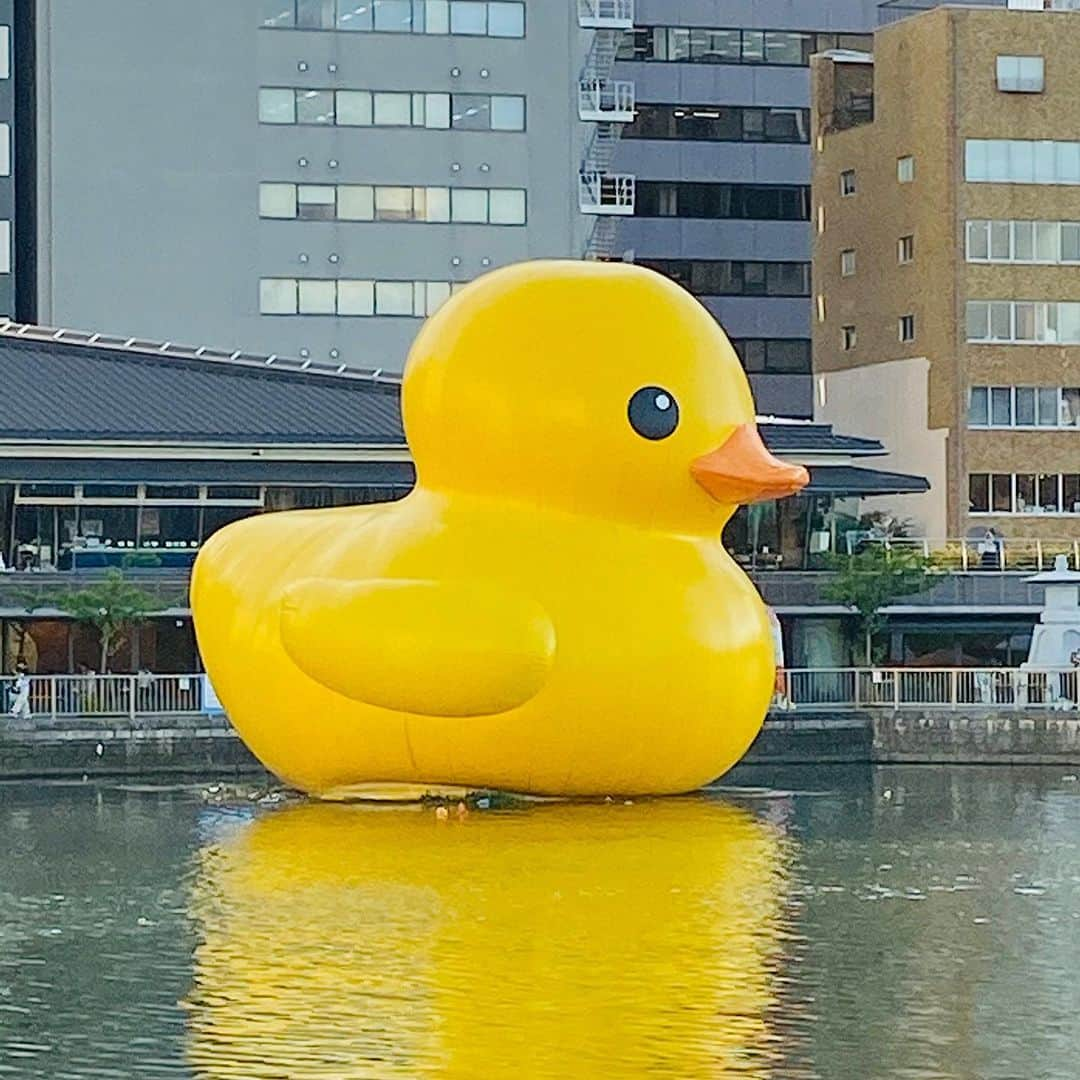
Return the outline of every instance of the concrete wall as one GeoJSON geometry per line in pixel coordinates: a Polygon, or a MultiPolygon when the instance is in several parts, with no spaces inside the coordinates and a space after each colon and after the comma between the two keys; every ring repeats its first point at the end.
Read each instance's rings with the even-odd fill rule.
{"type": "Polygon", "coordinates": [[[261,29],[258,0],[193,0],[179,5],[138,0],[38,0],[42,150],[40,319],[44,322],[175,341],[311,356],[399,371],[420,319],[259,315],[259,277],[468,280],[489,268],[532,256],[580,256],[590,222],[577,209],[577,174],[586,126],[576,120],[577,77],[590,38],[577,27],[574,4],[530,4],[525,39],[508,39],[261,29]],[[258,181],[524,187],[529,191],[527,227],[259,220],[258,181]],[[525,94],[527,133],[508,133],[259,125],[257,98],[259,86],[525,94]]]}

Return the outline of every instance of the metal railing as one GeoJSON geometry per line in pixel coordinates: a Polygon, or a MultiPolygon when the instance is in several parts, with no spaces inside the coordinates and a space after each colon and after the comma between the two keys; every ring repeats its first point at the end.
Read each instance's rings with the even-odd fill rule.
{"type": "Polygon", "coordinates": [[[629,29],[633,27],[634,17],[634,0],[578,0],[578,17],[579,25],[584,28],[602,29],[607,28],[629,29]]]}
{"type": "Polygon", "coordinates": [[[579,118],[586,121],[631,123],[634,119],[635,107],[635,85],[633,81],[598,78],[582,78],[579,82],[579,118]]]}
{"type": "Polygon", "coordinates": [[[1020,710],[1024,709],[1077,710],[1080,705],[1080,672],[1076,667],[1030,670],[1015,668],[881,668],[790,669],[784,672],[784,689],[774,701],[774,709],[789,711],[852,710],[865,709],[937,709],[1020,710]]]}
{"type": "Polygon", "coordinates": [[[580,211],[587,214],[606,214],[626,216],[634,214],[635,205],[635,176],[628,174],[611,174],[595,172],[584,172],[580,175],[579,194],[580,211]]]}
{"type": "MultiPolygon", "coordinates": [[[[30,690],[27,703],[31,717],[128,717],[133,719],[142,715],[181,715],[201,712],[203,707],[203,676],[198,674],[143,674],[34,675],[30,677],[30,690]]],[[[26,713],[20,711],[15,676],[0,677],[3,707],[10,717],[14,711],[17,719],[26,713]]]]}
{"type": "Polygon", "coordinates": [[[1080,570],[1080,540],[1063,538],[1059,539],[1012,538],[1001,537],[979,538],[880,537],[863,531],[849,531],[843,537],[843,550],[850,554],[869,545],[880,544],[888,550],[915,551],[932,560],[943,569],[962,570],[1024,570],[1039,571],[1053,569],[1057,555],[1065,555],[1070,569],[1080,570]]]}

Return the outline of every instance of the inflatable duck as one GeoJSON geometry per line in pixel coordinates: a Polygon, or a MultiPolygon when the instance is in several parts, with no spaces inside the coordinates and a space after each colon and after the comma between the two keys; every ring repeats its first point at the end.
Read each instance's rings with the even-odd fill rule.
{"type": "Polygon", "coordinates": [[[630,265],[569,262],[522,263],[481,277],[450,299],[425,325],[410,353],[403,381],[403,418],[418,477],[414,492],[398,503],[263,515],[230,524],[204,546],[193,573],[192,600],[199,645],[213,685],[232,722],[256,755],[286,782],[312,794],[339,799],[387,785],[482,787],[549,795],[663,794],[690,791],[722,774],[741,757],[759,731],[774,685],[774,654],[767,613],[755,589],[722,547],[721,531],[739,503],[792,495],[808,481],[805,469],[772,458],[758,435],[752,398],[741,364],[720,326],[691,295],[658,274],[630,265]]]}
{"type": "Polygon", "coordinates": [[[701,797],[634,804],[550,805],[439,823],[431,812],[386,812],[365,807],[314,803],[279,810],[238,826],[234,812],[220,815],[224,835],[201,850],[192,884],[191,914],[198,928],[192,986],[186,998],[189,1066],[201,1080],[271,1077],[382,1080],[391,1077],[637,1078],[664,1075],[686,1080],[777,1077],[794,1049],[799,1001],[785,990],[782,974],[791,852],[778,829],[734,806],[701,797]]]}

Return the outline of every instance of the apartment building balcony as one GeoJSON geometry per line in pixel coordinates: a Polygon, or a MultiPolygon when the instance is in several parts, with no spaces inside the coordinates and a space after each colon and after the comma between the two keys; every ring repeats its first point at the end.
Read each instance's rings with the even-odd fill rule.
{"type": "Polygon", "coordinates": [[[582,172],[580,176],[579,191],[579,208],[582,213],[596,215],[633,216],[635,210],[635,199],[636,177],[631,174],[619,174],[595,172],[582,172]]]}
{"type": "Polygon", "coordinates": [[[587,29],[629,30],[633,28],[634,20],[634,0],[579,0],[578,9],[578,20],[581,27],[587,29]]]}
{"type": "Polygon", "coordinates": [[[583,122],[632,123],[635,116],[635,85],[633,81],[595,78],[581,78],[579,85],[579,117],[583,122]]]}

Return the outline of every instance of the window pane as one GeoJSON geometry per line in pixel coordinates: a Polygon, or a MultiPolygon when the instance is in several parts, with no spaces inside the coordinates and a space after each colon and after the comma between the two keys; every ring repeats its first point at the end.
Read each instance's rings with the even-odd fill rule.
{"type": "Polygon", "coordinates": [[[431,187],[424,189],[418,189],[424,192],[424,220],[428,222],[450,222],[450,189],[445,187],[431,187]]]}
{"type": "Polygon", "coordinates": [[[334,92],[327,90],[298,90],[296,104],[297,122],[303,124],[334,124],[334,92]]]}
{"type": "Polygon", "coordinates": [[[428,282],[424,283],[426,287],[426,303],[424,311],[426,315],[433,315],[451,295],[450,282],[428,282]]]}
{"type": "Polygon", "coordinates": [[[1036,396],[1035,389],[1031,387],[1016,387],[1015,394],[1016,424],[1020,426],[1036,426],[1036,396]]]}
{"type": "Polygon", "coordinates": [[[297,192],[296,185],[283,183],[260,183],[259,188],[259,212],[261,217],[291,219],[297,217],[297,192]]]}
{"type": "Polygon", "coordinates": [[[524,190],[513,189],[491,190],[490,195],[490,220],[491,224],[516,225],[524,225],[526,220],[526,194],[524,190]]]}
{"type": "Polygon", "coordinates": [[[260,279],[260,312],[264,314],[295,314],[297,310],[297,284],[296,279],[260,279]]]}
{"type": "Polygon", "coordinates": [[[370,281],[354,280],[343,280],[338,282],[338,311],[339,315],[366,316],[374,314],[374,283],[370,281]]]}
{"type": "Polygon", "coordinates": [[[430,34],[449,34],[449,5],[448,0],[427,0],[422,4],[423,12],[423,32],[430,34]]]}
{"type": "Polygon", "coordinates": [[[803,339],[772,339],[767,342],[767,351],[766,370],[771,373],[797,373],[803,374],[811,372],[811,356],[810,343],[803,339]]]}
{"type": "Polygon", "coordinates": [[[455,222],[474,223],[482,223],[487,221],[488,207],[488,192],[483,189],[451,189],[451,220],[455,222]]]}
{"type": "Polygon", "coordinates": [[[451,0],[450,11],[450,21],[451,33],[455,34],[476,35],[484,35],[487,31],[486,4],[475,0],[451,0]]]}
{"type": "Polygon", "coordinates": [[[292,124],[296,122],[296,98],[295,91],[291,89],[263,88],[259,92],[259,121],[263,123],[280,124],[292,124]]]}
{"type": "Polygon", "coordinates": [[[1037,503],[1044,512],[1055,513],[1060,510],[1059,497],[1059,479],[1058,474],[1039,474],[1037,478],[1037,503]]]}
{"type": "Polygon", "coordinates": [[[1035,304],[1030,302],[1017,302],[1014,306],[1014,340],[1021,342],[1035,342],[1035,304]]]}
{"type": "Polygon", "coordinates": [[[1052,263],[1057,262],[1059,257],[1058,246],[1058,227],[1056,223],[1050,222],[1038,222],[1035,226],[1035,257],[1038,261],[1052,263]]]}
{"type": "Polygon", "coordinates": [[[374,124],[378,126],[410,126],[412,121],[412,95],[407,93],[392,93],[382,92],[373,94],[373,114],[374,124]]]}
{"type": "Polygon", "coordinates": [[[1058,392],[1057,387],[1041,387],[1037,389],[1038,411],[1038,425],[1042,427],[1057,427],[1060,419],[1060,410],[1058,392]]]}
{"type": "MultiPolygon", "coordinates": [[[[1013,257],[1016,261],[1029,262],[1034,259],[1034,223],[1027,221],[1016,221],[1012,223],[1013,229],[1013,257]]],[[[996,228],[1007,223],[994,223],[996,228]]]]}
{"type": "Polygon", "coordinates": [[[742,37],[742,58],[744,62],[753,63],[763,63],[765,59],[765,36],[763,31],[745,30],[742,37]]]}
{"type": "Polygon", "coordinates": [[[1012,477],[1007,474],[994,474],[991,479],[991,510],[998,512],[1012,512],[1012,477]]]}
{"type": "Polygon", "coordinates": [[[986,221],[968,221],[967,226],[967,255],[970,260],[982,260],[989,258],[989,227],[986,221]]]}
{"type": "Polygon", "coordinates": [[[700,31],[702,38],[700,50],[695,58],[706,63],[738,63],[741,55],[741,36],[738,30],[706,30],[700,31]]]}
{"type": "Polygon", "coordinates": [[[424,95],[425,101],[425,112],[424,125],[430,129],[448,129],[450,125],[450,95],[445,93],[433,93],[424,95]]]}
{"type": "Polygon", "coordinates": [[[336,113],[338,125],[357,126],[370,126],[372,122],[372,94],[368,91],[338,91],[336,99],[336,113]]]}
{"type": "Polygon", "coordinates": [[[523,37],[525,33],[524,21],[525,15],[523,3],[491,2],[488,6],[488,35],[498,37],[523,37]]]}
{"type": "Polygon", "coordinates": [[[299,185],[297,191],[298,217],[307,220],[333,220],[335,216],[336,189],[329,185],[299,185]]]}
{"type": "Polygon", "coordinates": [[[1016,511],[1020,513],[1029,512],[1036,504],[1035,474],[1017,474],[1015,478],[1016,482],[1016,511]]]}
{"type": "Polygon", "coordinates": [[[987,142],[983,140],[967,139],[965,150],[965,179],[969,181],[985,181],[988,177],[988,153],[987,142]]]}
{"type": "Polygon", "coordinates": [[[990,302],[990,335],[993,340],[1008,341],[1012,337],[1011,314],[1012,305],[1008,302],[990,302]]]}
{"type": "Polygon", "coordinates": [[[1000,179],[1021,182],[1033,182],[1036,178],[1036,148],[1038,144],[1029,140],[1003,140],[1000,145],[1004,148],[1002,152],[1002,159],[1005,163],[1003,172],[1000,179]]]}
{"type": "Polygon", "coordinates": [[[374,27],[375,31],[392,32],[410,32],[412,28],[412,18],[411,14],[412,6],[411,0],[374,0],[374,27]]]}
{"type": "Polygon", "coordinates": [[[491,126],[492,130],[513,131],[521,131],[525,129],[525,98],[520,96],[502,96],[496,95],[491,97],[491,126]]]}
{"type": "Polygon", "coordinates": [[[486,95],[455,94],[452,98],[451,107],[451,123],[453,128],[465,130],[488,130],[491,126],[490,112],[491,108],[491,98],[486,95]]]}
{"type": "Polygon", "coordinates": [[[269,27],[291,27],[295,25],[295,5],[294,0],[262,0],[261,6],[262,10],[262,20],[261,25],[269,27]]]}
{"type": "Polygon", "coordinates": [[[1060,142],[1055,144],[1055,162],[1054,179],[1060,183],[1075,184],[1080,182],[1080,143],[1074,142],[1060,142]]]}
{"type": "Polygon", "coordinates": [[[413,295],[413,282],[375,282],[375,313],[381,315],[412,315],[414,306],[413,295]]]}
{"type": "Polygon", "coordinates": [[[338,217],[343,220],[374,220],[374,188],[369,185],[342,185],[337,188],[338,217]]]}
{"type": "Polygon", "coordinates": [[[1080,387],[1067,387],[1063,389],[1062,402],[1062,425],[1070,427],[1080,427],[1080,387]]]}
{"type": "Polygon", "coordinates": [[[1063,261],[1069,262],[1080,261],[1080,224],[1066,222],[1061,224],[1061,252],[1060,256],[1063,261]]]}
{"type": "Polygon", "coordinates": [[[299,313],[304,314],[334,314],[336,306],[336,282],[330,281],[300,280],[299,285],[299,313]]]}
{"type": "Polygon", "coordinates": [[[983,301],[969,301],[967,305],[967,339],[973,341],[986,340],[989,336],[989,304],[983,301]]]}
{"type": "Polygon", "coordinates": [[[1061,344],[1074,343],[1080,343],[1080,303],[1074,302],[1061,302],[1056,305],[1057,325],[1057,339],[1061,344]]]}
{"type": "Polygon", "coordinates": [[[992,387],[991,392],[991,422],[994,427],[1010,426],[1012,421],[1011,414],[1011,390],[1007,387],[992,387]]]}
{"type": "Polygon", "coordinates": [[[370,31],[373,26],[373,20],[372,13],[373,9],[372,0],[338,0],[337,7],[337,27],[342,30],[361,31],[370,31]]]}
{"type": "Polygon", "coordinates": [[[1080,513],[1080,474],[1075,473],[1071,474],[1064,474],[1062,478],[1063,494],[1063,510],[1067,513],[1080,513]]]}
{"type": "Polygon", "coordinates": [[[765,58],[767,63],[795,65],[801,65],[807,62],[804,53],[804,43],[808,36],[800,33],[776,32],[771,31],[765,33],[765,58]]]}
{"type": "Polygon", "coordinates": [[[988,389],[984,387],[971,387],[969,399],[968,421],[970,426],[985,426],[988,421],[988,389]]]}
{"type": "Polygon", "coordinates": [[[332,29],[334,25],[334,0],[296,0],[296,26],[301,28],[318,29],[332,29]]]}
{"type": "Polygon", "coordinates": [[[990,258],[994,260],[1007,260],[1011,258],[1010,245],[1010,223],[1006,221],[990,222],[990,258]]]}
{"type": "Polygon", "coordinates": [[[1034,163],[1033,170],[1035,183],[1054,183],[1057,171],[1056,143],[1049,141],[1038,141],[1033,144],[1033,153],[1034,163]]]}
{"type": "Polygon", "coordinates": [[[969,507],[972,512],[988,512],[990,508],[989,501],[989,474],[980,473],[969,475],[969,507]]]}
{"type": "Polygon", "coordinates": [[[380,186],[375,188],[374,206],[375,210],[375,220],[390,221],[402,221],[411,220],[413,216],[413,189],[409,187],[400,187],[380,186]]]}

